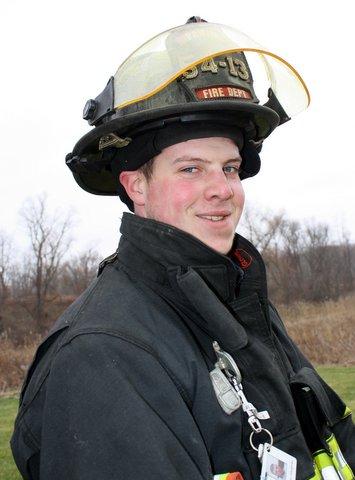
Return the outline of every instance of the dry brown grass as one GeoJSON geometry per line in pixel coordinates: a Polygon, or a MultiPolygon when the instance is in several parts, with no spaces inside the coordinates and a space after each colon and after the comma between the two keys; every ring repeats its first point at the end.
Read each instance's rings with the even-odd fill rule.
{"type": "Polygon", "coordinates": [[[323,364],[355,365],[355,295],[353,294],[335,301],[328,301],[321,303],[311,303],[299,302],[287,307],[281,306],[279,311],[286,324],[289,333],[306,356],[314,363],[323,364]]]}
{"type": "MultiPolygon", "coordinates": [[[[278,308],[291,336],[296,342],[304,353],[313,363],[324,364],[355,365],[355,294],[336,301],[329,301],[322,303],[296,303],[291,306],[282,306],[278,308]]],[[[16,332],[9,329],[0,336],[0,395],[18,390],[23,381],[25,374],[34,354],[35,350],[41,339],[40,334],[29,334],[30,320],[25,316],[23,308],[10,304],[3,318],[7,317],[5,325],[9,327],[11,318],[13,326],[16,317],[16,332]]],[[[66,298],[54,305],[51,314],[58,316],[73,299],[66,298]]]]}
{"type": "Polygon", "coordinates": [[[36,348],[41,338],[38,336],[25,341],[22,346],[17,346],[5,335],[0,336],[0,396],[6,393],[7,394],[13,391],[17,391],[22,383],[26,372],[32,359],[36,348]]]}
{"type": "Polygon", "coordinates": [[[2,308],[0,315],[0,324],[2,331],[0,335],[0,396],[5,393],[8,394],[13,391],[18,391],[24,379],[25,375],[34,355],[35,351],[41,340],[54,322],[61,314],[76,298],[72,296],[62,296],[48,299],[45,306],[45,315],[46,325],[40,334],[30,313],[34,301],[29,298],[23,299],[20,303],[10,299],[2,308]]]}

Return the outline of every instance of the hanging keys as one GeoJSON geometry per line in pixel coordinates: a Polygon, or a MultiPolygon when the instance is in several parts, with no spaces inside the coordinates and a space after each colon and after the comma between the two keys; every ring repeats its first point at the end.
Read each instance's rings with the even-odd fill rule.
{"type": "MultiPolygon", "coordinates": [[[[270,418],[270,417],[267,411],[258,412],[252,403],[249,402],[245,396],[241,382],[242,378],[239,368],[231,355],[221,349],[218,342],[214,341],[213,345],[217,358],[214,370],[210,374],[217,398],[224,411],[229,414],[231,413],[241,406],[248,416],[248,422],[254,432],[259,433],[265,429],[262,428],[259,420],[265,420],[270,418]],[[223,401],[224,398],[230,402],[229,411],[228,412],[225,403],[223,401]],[[232,390],[227,390],[227,385],[224,381],[225,379],[232,388],[232,390]],[[222,383],[226,390],[221,394],[220,392],[222,383]]],[[[268,432],[272,441],[271,432],[268,432]]]]}
{"type": "Polygon", "coordinates": [[[223,410],[229,415],[230,415],[240,407],[242,403],[240,398],[220,368],[216,367],[213,371],[210,372],[210,376],[215,393],[218,401],[223,410]]]}
{"type": "Polygon", "coordinates": [[[229,415],[230,415],[242,405],[242,401],[238,393],[231,382],[231,380],[235,375],[240,382],[241,378],[241,375],[239,370],[232,357],[227,353],[221,350],[217,342],[214,342],[213,346],[217,355],[217,361],[215,365],[215,369],[210,372],[210,376],[215,393],[218,401],[223,410],[229,415]]]}
{"type": "Polygon", "coordinates": [[[210,374],[217,398],[224,411],[230,414],[241,405],[243,410],[248,415],[248,422],[252,430],[250,434],[249,441],[252,448],[258,452],[258,457],[262,464],[260,480],[296,480],[297,459],[283,451],[273,446],[273,436],[271,432],[261,426],[260,420],[266,420],[270,418],[269,414],[266,410],[259,412],[253,404],[248,401],[244,393],[242,383],[242,377],[239,369],[231,355],[221,349],[216,340],[213,345],[217,358],[215,368],[210,374]],[[263,442],[259,442],[258,446],[254,445],[255,437],[263,432],[262,439],[266,434],[269,438],[269,443],[263,442]]]}

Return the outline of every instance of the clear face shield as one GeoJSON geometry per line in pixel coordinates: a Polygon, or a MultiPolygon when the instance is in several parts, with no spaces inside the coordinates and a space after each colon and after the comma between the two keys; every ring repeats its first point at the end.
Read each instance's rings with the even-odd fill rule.
{"type": "Polygon", "coordinates": [[[269,99],[269,88],[273,92],[285,113],[290,118],[307,108],[310,101],[310,96],[305,83],[295,68],[279,56],[265,49],[240,31],[224,25],[202,22],[200,23],[189,23],[164,32],[151,39],[131,54],[118,69],[114,77],[114,108],[119,109],[154,96],[175,80],[182,76],[197,77],[200,71],[209,71],[217,76],[219,70],[227,70],[230,76],[250,83],[255,93],[256,103],[265,104],[269,99]],[[234,56],[242,51],[247,64],[234,56]],[[218,63],[214,60],[218,56],[218,63]]]}

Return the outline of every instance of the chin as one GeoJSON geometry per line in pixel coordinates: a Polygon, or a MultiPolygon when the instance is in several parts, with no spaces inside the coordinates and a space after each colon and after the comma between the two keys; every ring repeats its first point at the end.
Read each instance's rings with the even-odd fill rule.
{"type": "Polygon", "coordinates": [[[232,247],[233,241],[233,239],[229,240],[223,241],[215,241],[207,242],[203,240],[202,240],[208,246],[219,253],[224,255],[228,254],[232,247]]]}
{"type": "Polygon", "coordinates": [[[235,229],[228,228],[223,231],[216,232],[211,232],[211,229],[207,229],[196,231],[192,234],[196,236],[201,241],[207,245],[207,246],[221,254],[225,255],[228,254],[232,247],[234,239],[235,233],[235,229]]]}

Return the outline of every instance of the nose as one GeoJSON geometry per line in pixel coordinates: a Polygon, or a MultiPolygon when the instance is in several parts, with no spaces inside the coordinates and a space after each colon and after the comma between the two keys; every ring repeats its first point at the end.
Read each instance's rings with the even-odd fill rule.
{"type": "Polygon", "coordinates": [[[229,179],[228,179],[223,171],[214,172],[209,175],[205,189],[204,193],[207,200],[218,199],[223,200],[227,200],[234,196],[234,192],[232,186],[229,179]]]}

